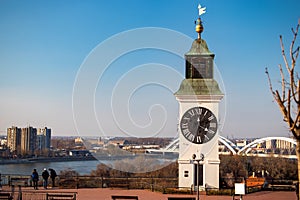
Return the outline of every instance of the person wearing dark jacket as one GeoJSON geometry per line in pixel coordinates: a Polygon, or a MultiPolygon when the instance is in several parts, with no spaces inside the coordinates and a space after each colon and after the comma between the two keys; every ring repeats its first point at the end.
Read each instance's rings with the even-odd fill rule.
{"type": "Polygon", "coordinates": [[[38,188],[38,184],[39,176],[36,170],[37,169],[33,169],[33,171],[31,177],[33,184],[34,189],[37,190],[38,188]]]}
{"type": "Polygon", "coordinates": [[[49,173],[45,167],[43,173],[42,171],[43,185],[44,189],[47,189],[49,174],[49,173]]]}
{"type": "Polygon", "coordinates": [[[57,175],[55,170],[51,168],[49,168],[50,173],[50,177],[52,181],[52,187],[55,187],[55,179],[57,175]]]}

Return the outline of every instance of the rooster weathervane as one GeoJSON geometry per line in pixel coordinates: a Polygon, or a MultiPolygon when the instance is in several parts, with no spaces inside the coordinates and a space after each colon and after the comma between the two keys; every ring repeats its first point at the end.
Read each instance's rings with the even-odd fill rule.
{"type": "Polygon", "coordinates": [[[206,13],[206,7],[202,7],[199,3],[198,5],[199,15],[200,16],[205,13],[206,13]]]}
{"type": "Polygon", "coordinates": [[[196,31],[198,34],[198,39],[201,39],[201,33],[202,33],[204,28],[203,27],[202,22],[200,16],[205,13],[206,13],[206,7],[202,7],[199,3],[198,6],[198,8],[199,16],[197,20],[195,21],[196,27],[195,26],[196,30],[196,31]]]}

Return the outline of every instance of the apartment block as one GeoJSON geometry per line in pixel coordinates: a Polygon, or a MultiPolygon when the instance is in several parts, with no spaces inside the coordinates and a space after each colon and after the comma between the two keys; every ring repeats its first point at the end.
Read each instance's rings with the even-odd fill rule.
{"type": "Polygon", "coordinates": [[[47,128],[48,127],[43,128],[39,128],[39,129],[29,126],[25,128],[19,128],[15,126],[11,126],[13,127],[7,129],[7,145],[9,150],[11,154],[16,155],[32,155],[41,154],[45,152],[50,150],[51,142],[51,129],[47,128]]]}
{"type": "Polygon", "coordinates": [[[10,150],[10,152],[17,155],[21,153],[21,129],[15,126],[10,127],[12,128],[7,128],[7,145],[10,150]]]}

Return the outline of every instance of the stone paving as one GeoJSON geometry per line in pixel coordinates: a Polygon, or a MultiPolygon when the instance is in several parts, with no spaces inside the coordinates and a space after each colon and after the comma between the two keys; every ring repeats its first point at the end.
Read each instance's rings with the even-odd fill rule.
{"type": "MultiPolygon", "coordinates": [[[[111,195],[134,195],[138,196],[139,200],[167,200],[170,196],[183,197],[196,197],[196,195],[184,195],[164,194],[157,192],[152,192],[148,190],[131,190],[117,189],[101,188],[97,188],[89,189],[91,188],[73,189],[66,189],[50,188],[46,190],[41,187],[37,190],[33,190],[32,188],[26,187],[21,189],[24,194],[23,196],[23,200],[30,199],[37,200],[44,199],[45,193],[57,192],[61,193],[66,192],[77,192],[77,200],[112,200],[111,195]],[[31,195],[31,198],[26,198],[26,193],[31,195]]],[[[261,191],[263,192],[258,192],[250,194],[245,195],[242,200],[297,200],[296,195],[294,191],[261,191]]],[[[200,200],[231,200],[234,198],[230,196],[212,196],[200,194],[200,200]]],[[[2,191],[11,191],[9,187],[4,187],[2,191]]],[[[15,200],[18,193],[18,187],[15,190],[15,200]]],[[[239,197],[235,197],[235,199],[239,199],[239,197]]]]}

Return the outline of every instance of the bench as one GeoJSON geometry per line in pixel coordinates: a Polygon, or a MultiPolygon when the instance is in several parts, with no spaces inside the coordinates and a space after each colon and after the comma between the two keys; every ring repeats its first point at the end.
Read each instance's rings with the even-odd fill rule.
{"type": "Polygon", "coordinates": [[[295,185],[289,184],[280,184],[282,185],[278,184],[270,184],[269,186],[271,187],[272,191],[277,190],[291,190],[289,191],[295,190],[295,185]]]}
{"type": "Polygon", "coordinates": [[[2,200],[6,199],[4,200],[12,200],[13,199],[11,195],[9,194],[11,193],[5,193],[7,192],[3,193],[1,191],[0,195],[0,199],[2,200]]]}
{"type": "Polygon", "coordinates": [[[138,196],[130,196],[116,195],[112,195],[111,198],[112,196],[112,200],[121,199],[131,199],[138,200],[138,196]]]}
{"type": "Polygon", "coordinates": [[[196,200],[196,198],[194,197],[168,197],[168,200],[196,200]]]}
{"type": "Polygon", "coordinates": [[[15,186],[28,186],[28,180],[30,179],[26,178],[11,178],[10,181],[10,186],[14,185],[15,186]]]}
{"type": "Polygon", "coordinates": [[[110,181],[109,186],[111,188],[125,188],[129,189],[129,183],[127,179],[127,181],[121,180],[113,180],[115,181],[110,181]]]}
{"type": "Polygon", "coordinates": [[[60,200],[64,199],[69,200],[76,200],[76,193],[46,193],[46,200],[60,200]]]}

